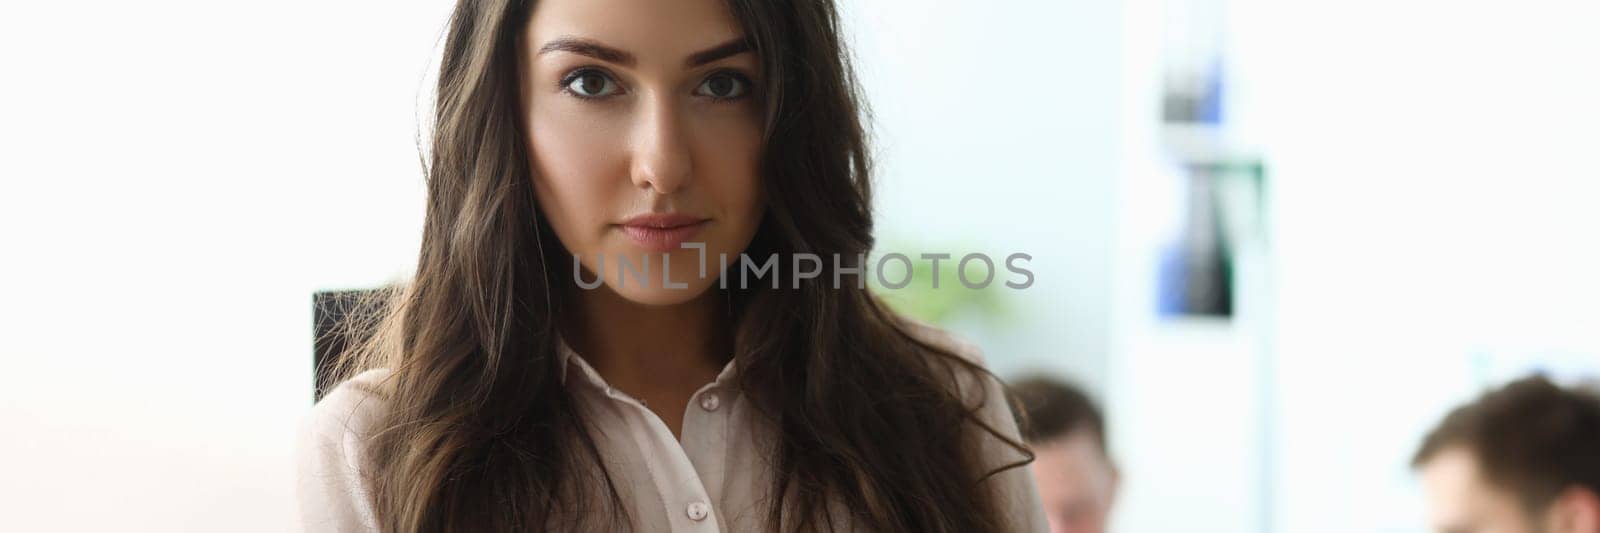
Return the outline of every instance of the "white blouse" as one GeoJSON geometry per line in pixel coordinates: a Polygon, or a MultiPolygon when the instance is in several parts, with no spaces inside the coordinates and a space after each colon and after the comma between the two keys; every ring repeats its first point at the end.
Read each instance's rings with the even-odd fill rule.
{"type": "MultiPolygon", "coordinates": [[[[561,379],[592,417],[597,430],[594,436],[638,532],[755,532],[765,528],[765,495],[770,489],[770,476],[759,436],[772,434],[757,419],[743,397],[732,389],[734,366],[730,360],[714,381],[701,387],[691,398],[681,425],[682,440],[676,439],[663,421],[639,401],[610,386],[582,357],[560,342],[560,355],[565,361],[561,379]],[[568,382],[568,368],[581,378],[568,382]]],[[[381,399],[368,391],[389,372],[371,369],[331,390],[303,419],[298,444],[297,496],[303,526],[311,532],[377,532],[367,489],[360,470],[364,441],[376,416],[385,408],[381,399]]],[[[1030,469],[1023,465],[990,477],[985,483],[991,484],[1015,531],[1042,532],[1049,530],[1030,469]]],[[[1010,438],[1018,439],[1018,430],[997,382],[985,374],[988,395],[980,412],[984,421],[1010,438]]],[[[929,325],[913,323],[913,329],[934,343],[983,365],[982,352],[974,345],[929,325]]],[[[986,441],[989,469],[1021,460],[1021,453],[990,437],[986,441]]],[[[848,523],[838,523],[836,530],[855,531],[848,523]]]]}

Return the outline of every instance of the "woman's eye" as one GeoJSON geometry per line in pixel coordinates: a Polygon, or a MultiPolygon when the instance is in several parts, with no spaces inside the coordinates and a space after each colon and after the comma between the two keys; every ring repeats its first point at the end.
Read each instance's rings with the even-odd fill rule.
{"type": "Polygon", "coordinates": [[[696,93],[719,100],[736,99],[744,96],[749,92],[750,84],[743,76],[733,74],[717,74],[706,79],[697,89],[696,93]]]}
{"type": "Polygon", "coordinates": [[[565,90],[583,98],[602,98],[614,94],[617,89],[616,83],[604,74],[596,71],[580,71],[568,77],[563,84],[565,90]]]}

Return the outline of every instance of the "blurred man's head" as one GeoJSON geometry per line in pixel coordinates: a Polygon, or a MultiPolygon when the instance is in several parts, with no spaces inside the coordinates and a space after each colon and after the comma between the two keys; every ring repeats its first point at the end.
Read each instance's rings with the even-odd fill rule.
{"type": "Polygon", "coordinates": [[[1032,468],[1053,533],[1103,533],[1117,485],[1117,472],[1106,452],[1103,416],[1093,402],[1081,391],[1067,384],[1041,377],[1033,377],[1016,381],[1011,385],[1023,407],[1017,419],[1023,436],[1036,455],[1032,468]]]}
{"type": "Polygon", "coordinates": [[[1439,533],[1600,533],[1600,397],[1590,391],[1557,387],[1540,376],[1517,380],[1451,412],[1426,438],[1411,463],[1420,473],[1427,497],[1430,523],[1439,533]]]}

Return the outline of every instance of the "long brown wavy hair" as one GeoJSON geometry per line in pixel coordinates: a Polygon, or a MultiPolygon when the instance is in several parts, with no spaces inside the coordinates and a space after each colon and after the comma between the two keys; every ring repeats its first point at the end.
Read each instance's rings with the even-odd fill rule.
{"type": "MultiPolygon", "coordinates": [[[[382,293],[379,314],[348,325],[367,337],[332,372],[337,381],[374,367],[392,370],[375,391],[388,404],[367,443],[365,472],[377,518],[384,531],[543,531],[560,522],[578,531],[617,531],[631,522],[580,408],[559,381],[558,318],[573,307],[563,265],[572,260],[536,207],[528,148],[518,93],[518,36],[533,9],[533,0],[459,0],[452,15],[441,62],[427,183],[426,221],[415,277],[382,293]]],[[[916,334],[847,272],[834,288],[834,265],[825,260],[823,275],[802,281],[801,287],[724,289],[729,303],[738,386],[776,434],[772,494],[766,515],[770,531],[813,531],[830,525],[830,499],[843,503],[854,522],[875,531],[967,533],[1004,530],[1006,521],[987,477],[1033,460],[1026,448],[982,421],[957,384],[989,371],[916,334]],[[992,437],[1021,452],[1023,460],[991,469],[979,448],[992,437]]],[[[831,0],[727,0],[764,69],[765,139],[760,168],[768,208],[747,254],[777,254],[783,266],[795,252],[843,258],[843,267],[858,267],[872,245],[871,182],[861,103],[831,0]]]]}

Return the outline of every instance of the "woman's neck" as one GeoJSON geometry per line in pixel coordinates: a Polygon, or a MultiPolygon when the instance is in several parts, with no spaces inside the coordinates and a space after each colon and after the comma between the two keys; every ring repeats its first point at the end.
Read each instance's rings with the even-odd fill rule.
{"type": "Polygon", "coordinates": [[[578,311],[568,317],[573,319],[564,332],[567,342],[610,384],[634,396],[645,397],[672,392],[693,391],[713,380],[731,357],[731,335],[721,297],[714,288],[687,302],[665,306],[645,305],[629,301],[603,285],[593,290],[578,290],[575,299],[578,311]]]}

